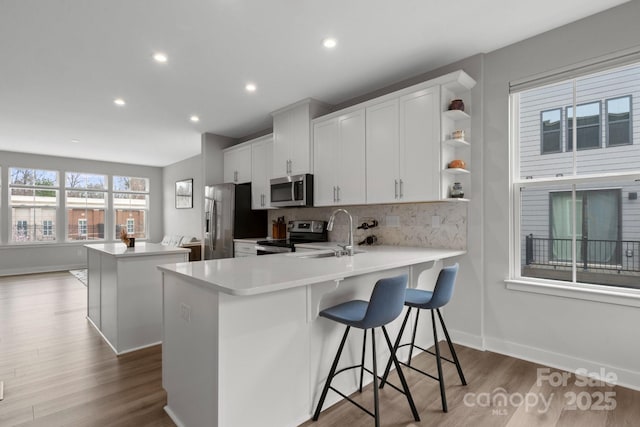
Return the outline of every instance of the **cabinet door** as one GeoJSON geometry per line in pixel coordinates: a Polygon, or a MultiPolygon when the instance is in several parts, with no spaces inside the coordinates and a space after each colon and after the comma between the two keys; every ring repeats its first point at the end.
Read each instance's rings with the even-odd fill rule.
{"type": "Polygon", "coordinates": [[[288,168],[290,158],[289,147],[291,136],[288,132],[290,118],[291,117],[285,112],[280,114],[274,115],[273,124],[273,146],[272,169],[272,178],[279,178],[289,175],[288,168]]]}
{"type": "Polygon", "coordinates": [[[366,108],[366,200],[369,204],[390,202],[397,201],[397,191],[399,175],[398,169],[399,165],[398,100],[392,100],[366,108]]]}
{"type": "Polygon", "coordinates": [[[333,118],[328,120],[315,123],[313,135],[314,143],[314,206],[332,206],[336,204],[336,173],[338,162],[338,157],[339,125],[338,118],[333,118]]]}
{"type": "Polygon", "coordinates": [[[273,140],[270,138],[258,141],[252,144],[252,208],[255,209],[265,209],[270,208],[270,181],[272,165],[272,160],[273,140]]]}
{"type": "Polygon", "coordinates": [[[223,170],[224,182],[233,183],[237,184],[251,182],[251,145],[243,145],[242,147],[234,148],[224,151],[223,158],[224,163],[223,170]]]}
{"type": "Polygon", "coordinates": [[[334,158],[334,164],[338,165],[335,175],[337,179],[336,183],[337,187],[337,204],[341,205],[358,204],[366,203],[366,156],[365,135],[366,131],[365,124],[365,110],[363,109],[338,118],[339,139],[338,156],[334,158]]]}
{"type": "Polygon", "coordinates": [[[400,125],[399,129],[400,141],[400,201],[407,202],[439,200],[440,168],[440,157],[439,128],[440,124],[439,107],[439,89],[435,87],[423,90],[401,97],[399,107],[400,125]]]}
{"type": "Polygon", "coordinates": [[[312,165],[311,161],[310,126],[309,105],[307,104],[291,110],[290,120],[288,122],[288,131],[292,137],[289,142],[290,170],[290,174],[293,175],[311,173],[312,165]]]}
{"type": "Polygon", "coordinates": [[[236,161],[236,157],[233,151],[223,151],[223,178],[225,183],[234,183],[235,181],[236,161]]]}

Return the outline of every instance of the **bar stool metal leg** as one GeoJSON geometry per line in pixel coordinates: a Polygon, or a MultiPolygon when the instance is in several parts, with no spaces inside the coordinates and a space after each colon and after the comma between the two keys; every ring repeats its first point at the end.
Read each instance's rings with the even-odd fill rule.
{"type": "Polygon", "coordinates": [[[351,326],[347,326],[335,358],[333,362],[319,401],[315,412],[313,418],[314,421],[317,421],[319,416],[322,409],[323,404],[329,389],[339,361],[340,356],[342,352],[351,326]]]}
{"type": "Polygon", "coordinates": [[[378,387],[377,364],[376,352],[375,339],[375,335],[373,327],[371,330],[372,352],[372,367],[373,381],[374,401],[375,427],[380,427],[379,410],[379,396],[378,387]]]}
{"type": "MultiPolygon", "coordinates": [[[[412,412],[415,421],[420,421],[419,415],[408,386],[406,379],[403,373],[399,362],[392,347],[391,342],[385,327],[383,326],[382,328],[385,338],[388,347],[391,352],[391,356],[390,359],[394,364],[403,388],[404,392],[406,396],[412,412]]],[[[382,385],[379,387],[382,388],[382,385]]]]}
{"type": "Polygon", "coordinates": [[[415,344],[416,333],[417,331],[420,311],[419,308],[416,312],[414,327],[412,332],[412,336],[410,348],[409,355],[407,363],[407,367],[411,365],[412,356],[415,344]]]}
{"type": "Polygon", "coordinates": [[[360,375],[359,392],[362,393],[363,380],[364,368],[365,360],[366,348],[366,344],[367,330],[363,330],[363,340],[362,353],[361,364],[360,375]]]}
{"type": "Polygon", "coordinates": [[[443,318],[439,309],[437,311],[443,331],[445,335],[446,340],[451,353],[459,375],[462,385],[468,385],[465,378],[458,358],[453,345],[444,322],[443,318]]]}
{"type": "MultiPolygon", "coordinates": [[[[391,351],[395,355],[400,345],[400,342],[405,328],[412,309],[413,308],[409,307],[405,316],[395,342],[391,351]]],[[[383,388],[385,384],[390,371],[391,366],[394,361],[389,357],[383,376],[382,376],[380,388],[383,388]]]]}
{"type": "Polygon", "coordinates": [[[444,380],[442,369],[441,357],[440,354],[438,341],[436,324],[435,317],[433,310],[430,310],[431,314],[433,330],[434,344],[435,348],[439,383],[442,403],[442,408],[445,413],[448,412],[446,400],[444,380]]]}

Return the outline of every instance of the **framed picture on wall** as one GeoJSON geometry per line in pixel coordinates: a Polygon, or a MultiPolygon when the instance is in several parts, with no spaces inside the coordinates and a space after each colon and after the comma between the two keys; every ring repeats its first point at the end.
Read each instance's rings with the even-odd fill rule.
{"type": "Polygon", "coordinates": [[[176,181],[175,188],[175,205],[176,209],[184,209],[193,208],[193,179],[183,179],[185,180],[176,181]]]}

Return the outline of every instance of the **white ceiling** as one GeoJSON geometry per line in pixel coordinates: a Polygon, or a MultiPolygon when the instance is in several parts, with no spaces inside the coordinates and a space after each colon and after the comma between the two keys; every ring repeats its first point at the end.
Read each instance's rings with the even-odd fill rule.
{"type": "Polygon", "coordinates": [[[0,0],[0,150],[158,166],[165,166],[200,153],[200,133],[208,132],[238,138],[271,127],[270,112],[310,96],[333,105],[376,89],[472,55],[493,50],[626,2],[626,0],[458,0],[454,1],[436,0],[108,0],[0,0]],[[322,47],[321,40],[327,36],[337,37],[339,45],[331,52],[322,47]],[[167,64],[156,64],[151,56],[158,50],[170,56],[167,64]],[[243,86],[251,80],[259,87],[254,94],[246,93],[243,86]],[[128,104],[121,108],[112,103],[115,97],[123,97],[128,104]],[[188,121],[194,113],[201,117],[199,124],[188,121]]]}

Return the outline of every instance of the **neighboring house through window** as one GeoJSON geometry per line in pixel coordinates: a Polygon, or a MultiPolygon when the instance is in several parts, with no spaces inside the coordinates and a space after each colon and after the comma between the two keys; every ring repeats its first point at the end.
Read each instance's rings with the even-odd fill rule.
{"type": "Polygon", "coordinates": [[[640,134],[634,119],[634,101],[640,98],[640,62],[629,65],[575,77],[575,73],[566,79],[536,86],[534,82],[516,85],[511,94],[513,150],[516,154],[512,169],[514,222],[512,244],[516,251],[512,266],[512,278],[518,280],[526,278],[532,281],[562,281],[578,287],[589,284],[640,288],[640,198],[640,144],[634,143],[634,134],[640,134]]]}

